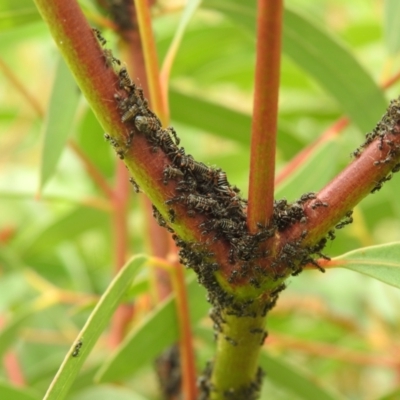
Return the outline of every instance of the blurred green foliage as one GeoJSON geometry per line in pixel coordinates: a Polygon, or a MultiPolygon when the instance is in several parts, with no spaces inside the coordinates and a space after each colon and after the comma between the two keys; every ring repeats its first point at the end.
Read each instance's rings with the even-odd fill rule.
{"type": "MultiPolygon", "coordinates": [[[[2,1],[0,8],[0,271],[0,353],[17,356],[28,392],[8,384],[13,380],[5,357],[0,368],[0,399],[41,399],[93,307],[93,303],[107,288],[114,274],[114,235],[109,202],[86,171],[81,159],[68,145],[64,146],[59,159],[44,168],[45,116],[52,107],[51,97],[59,56],[47,29],[30,0],[2,1]],[[48,181],[39,195],[44,170],[48,181]],[[21,83],[19,88],[10,73],[21,83]]],[[[288,399],[378,399],[398,390],[396,359],[398,341],[400,295],[396,289],[348,270],[332,270],[323,275],[317,272],[305,272],[292,280],[269,318],[267,349],[262,361],[268,370],[261,398],[288,399]]],[[[221,1],[205,1],[188,26],[172,70],[170,100],[172,121],[187,151],[204,162],[221,167],[228,173],[229,181],[246,192],[248,173],[254,63],[254,13],[246,13],[254,3],[221,1]],[[243,9],[226,8],[227,3],[243,9]]],[[[285,5],[328,36],[350,59],[321,46],[318,50],[332,70],[313,70],[317,62],[305,57],[302,64],[289,50],[284,52],[282,60],[277,168],[278,173],[299,151],[315,140],[345,112],[351,112],[352,101],[365,100],[365,82],[383,82],[399,70],[398,1],[393,1],[287,0],[285,5]],[[362,69],[367,78],[352,86],[359,77],[350,74],[351,65],[362,69]],[[346,103],[340,101],[340,96],[349,96],[346,103]]],[[[159,341],[158,323],[169,332],[159,344],[166,346],[176,337],[176,315],[168,319],[161,311],[169,306],[166,302],[146,317],[134,321],[131,334],[134,349],[141,349],[142,365],[134,365],[134,374],[120,381],[121,387],[94,383],[93,379],[102,364],[110,365],[120,349],[113,351],[105,345],[105,334],[86,362],[68,396],[70,400],[113,399],[160,399],[152,366],[153,348],[142,339],[147,335],[159,341]]],[[[318,148],[305,164],[277,188],[275,195],[293,200],[307,190],[317,191],[350,161],[350,153],[362,140],[365,133],[359,127],[372,125],[384,111],[368,98],[363,107],[354,109],[352,124],[337,136],[318,148]]],[[[326,252],[333,257],[361,247],[400,240],[399,175],[380,191],[366,199],[355,209],[353,225],[337,233],[337,240],[328,245],[326,252]]],[[[68,132],[49,132],[56,148],[67,133],[113,187],[118,160],[102,137],[103,131],[84,99],[80,99],[68,132]]],[[[213,353],[212,331],[203,289],[190,291],[199,372],[213,353]]],[[[141,196],[132,193],[128,213],[130,254],[150,253],[141,196]]],[[[155,8],[154,26],[160,61],[166,55],[180,17],[180,11],[169,9],[165,0],[155,8]]],[[[129,301],[149,293],[149,270],[142,269],[140,279],[130,292],[129,301]]],[[[101,12],[91,0],[81,1],[89,20],[101,12]]],[[[110,32],[104,32],[110,45],[117,54],[117,38],[110,32]]],[[[305,33],[288,22],[295,40],[306,37],[305,33]]],[[[397,95],[399,84],[383,93],[387,100],[397,95]]],[[[74,99],[67,97],[64,102],[69,111],[74,99]]]]}

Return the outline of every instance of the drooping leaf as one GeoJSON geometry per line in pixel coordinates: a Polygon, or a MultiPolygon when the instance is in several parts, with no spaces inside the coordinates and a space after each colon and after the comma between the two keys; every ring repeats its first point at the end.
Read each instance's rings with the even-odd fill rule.
{"type": "MultiPolygon", "coordinates": [[[[131,376],[139,369],[151,361],[167,347],[177,341],[178,337],[178,323],[174,298],[170,297],[161,304],[131,332],[113,354],[110,359],[105,362],[95,378],[99,381],[104,382],[118,380],[131,376]]],[[[210,305],[205,301],[204,290],[193,278],[187,287],[190,307],[190,315],[192,324],[196,322],[204,316],[210,305]]]]}
{"type": "Polygon", "coordinates": [[[130,261],[128,261],[111,283],[103,295],[65,357],[43,400],[60,400],[65,398],[81,367],[100,336],[104,330],[126,291],[132,282],[133,279],[148,258],[142,255],[134,256],[130,261]]]}
{"type": "MultiPolygon", "coordinates": [[[[368,132],[375,126],[376,122],[383,113],[387,105],[383,92],[376,84],[367,72],[341,43],[326,32],[315,23],[293,10],[285,8],[284,13],[284,23],[282,35],[283,52],[302,68],[328,92],[334,97],[343,110],[363,132],[368,132]]],[[[204,0],[203,6],[221,11],[240,25],[244,27],[255,37],[256,5],[255,0],[244,2],[225,0],[204,0]]]]}
{"type": "Polygon", "coordinates": [[[44,142],[40,178],[40,189],[43,189],[44,186],[54,173],[72,127],[80,96],[80,92],[71,73],[63,59],[60,57],[53,86],[52,92],[44,126],[44,142]]]}
{"type": "Polygon", "coordinates": [[[342,255],[331,260],[332,266],[345,268],[353,271],[358,272],[376,279],[395,287],[400,288],[400,242],[395,242],[382,245],[367,247],[355,250],[342,255]]]}

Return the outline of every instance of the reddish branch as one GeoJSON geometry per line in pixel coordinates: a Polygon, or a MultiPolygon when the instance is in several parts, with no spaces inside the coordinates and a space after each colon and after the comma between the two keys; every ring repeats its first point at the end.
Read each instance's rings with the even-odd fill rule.
{"type": "Polygon", "coordinates": [[[257,36],[254,105],[252,128],[250,172],[249,190],[248,223],[249,230],[253,233],[257,231],[257,223],[266,224],[271,218],[273,211],[275,160],[278,102],[281,43],[282,20],[283,4],[281,0],[259,0],[257,15],[257,36]]]}

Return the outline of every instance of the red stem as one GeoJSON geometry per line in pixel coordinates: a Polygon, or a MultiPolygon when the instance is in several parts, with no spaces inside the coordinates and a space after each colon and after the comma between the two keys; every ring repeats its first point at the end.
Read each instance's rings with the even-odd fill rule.
{"type": "Polygon", "coordinates": [[[189,315],[190,316],[187,298],[186,285],[184,275],[184,269],[182,265],[175,261],[174,265],[175,283],[174,288],[177,304],[180,335],[179,338],[179,344],[181,365],[182,381],[182,397],[187,400],[196,400],[197,398],[196,372],[192,333],[189,315]]]}
{"type": "Polygon", "coordinates": [[[279,82],[283,4],[282,0],[258,0],[257,34],[255,82],[254,105],[252,129],[249,193],[248,214],[248,225],[250,232],[256,232],[258,223],[266,224],[272,216],[273,207],[275,161],[279,82]]]}

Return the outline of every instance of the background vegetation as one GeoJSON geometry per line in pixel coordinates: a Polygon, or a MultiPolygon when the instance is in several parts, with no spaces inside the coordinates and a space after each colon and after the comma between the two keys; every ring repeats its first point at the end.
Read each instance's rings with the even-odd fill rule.
{"type": "MultiPolygon", "coordinates": [[[[120,162],[102,137],[104,133],[87,104],[71,81],[50,35],[31,1],[20,0],[0,4],[0,83],[0,274],[0,354],[4,357],[1,369],[0,398],[41,399],[93,307],[115,275],[118,254],[116,239],[118,232],[127,240],[128,255],[140,253],[152,254],[148,220],[142,194],[137,195],[118,181],[120,162]],[[118,197],[107,196],[89,166],[94,166],[106,184],[118,197]],[[117,230],[118,209],[128,219],[127,234],[117,230]],[[63,132],[53,141],[46,132],[63,132]]],[[[268,336],[261,362],[267,373],[261,398],[286,399],[385,399],[399,387],[398,337],[400,296],[397,289],[350,271],[337,269],[323,274],[312,271],[291,279],[277,306],[269,316],[268,336]]],[[[245,193],[247,189],[254,64],[254,27],[247,23],[252,15],[239,17],[223,8],[225,2],[204,1],[187,28],[172,69],[170,87],[171,119],[187,151],[203,162],[223,168],[231,181],[245,193]]],[[[73,386],[68,398],[72,400],[107,399],[160,399],[153,364],[154,356],[177,339],[176,313],[172,303],[161,303],[156,293],[152,270],[142,267],[127,300],[134,303],[130,347],[117,370],[112,357],[120,348],[120,341],[108,331],[101,337],[73,386]],[[92,383],[101,366],[103,383],[92,383]]],[[[335,69],[342,70],[345,77],[350,74],[343,59],[332,58],[328,48],[320,48],[330,62],[323,76],[306,62],[302,66],[290,51],[284,51],[282,61],[277,168],[278,178],[296,154],[322,136],[348,110],[340,98],[362,98],[363,90],[354,79],[343,78],[341,86],[335,79],[335,69]],[[328,89],[334,84],[336,92],[328,89]]],[[[286,4],[342,45],[381,87],[399,71],[397,23],[400,11],[396,1],[324,1],[288,0],[286,4]]],[[[317,191],[350,162],[350,155],[385,110],[367,106],[354,112],[352,123],[344,129],[331,131],[303,163],[277,185],[276,197],[294,200],[307,191],[317,191]]],[[[325,250],[332,257],[360,247],[400,240],[399,176],[395,176],[380,192],[368,197],[354,211],[354,224],[337,234],[337,238],[325,250]]],[[[198,370],[212,357],[214,346],[205,293],[188,270],[190,310],[198,370]]],[[[159,61],[166,55],[182,13],[182,3],[160,2],[154,8],[154,25],[159,61]]],[[[80,1],[90,23],[103,29],[109,44],[118,55],[117,37],[101,23],[108,17],[91,0],[80,1]]],[[[394,85],[384,93],[386,99],[397,97],[398,85],[394,85]]]]}

